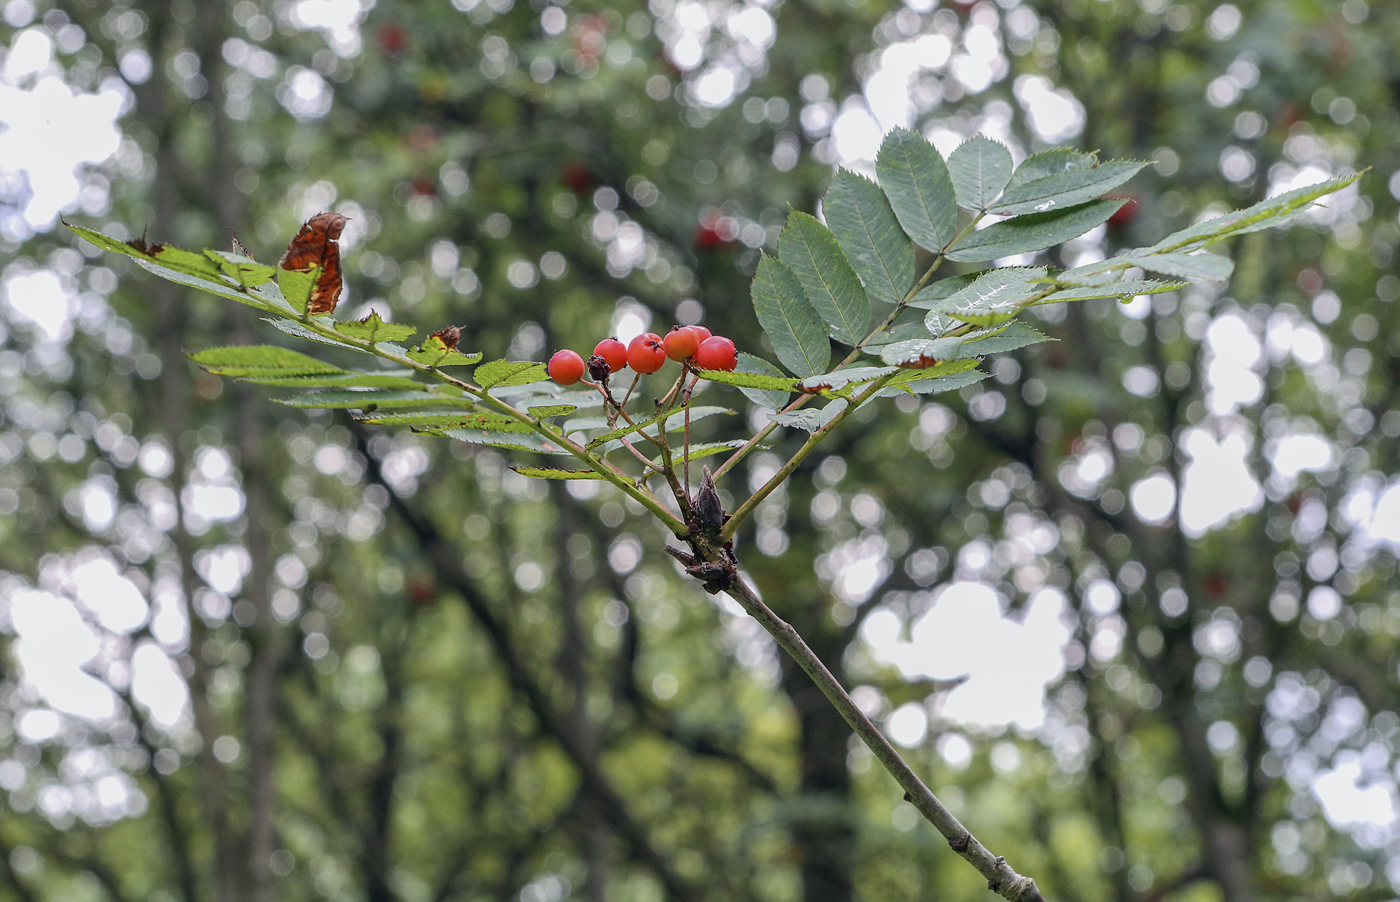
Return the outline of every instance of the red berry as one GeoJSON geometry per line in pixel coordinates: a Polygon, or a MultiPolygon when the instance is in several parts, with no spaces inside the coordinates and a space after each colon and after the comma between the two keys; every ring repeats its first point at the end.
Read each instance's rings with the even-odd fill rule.
{"type": "Polygon", "coordinates": [[[548,374],[555,382],[561,385],[571,385],[576,383],[583,377],[585,370],[585,365],[581,356],[576,352],[567,349],[556,352],[551,358],[547,367],[548,374]]]}
{"type": "Polygon", "coordinates": [[[675,327],[666,336],[663,341],[664,350],[670,359],[678,361],[683,361],[693,356],[698,348],[701,341],[699,335],[688,327],[675,327]]]}
{"type": "Polygon", "coordinates": [[[706,327],[699,325],[691,325],[684,327],[695,333],[698,337],[698,341],[701,343],[712,336],[712,332],[706,327]]]}
{"type": "Polygon", "coordinates": [[[702,341],[695,355],[696,364],[702,368],[711,370],[732,371],[737,367],[737,351],[733,342],[727,338],[715,336],[702,341]]]}
{"type": "Polygon", "coordinates": [[[409,41],[409,32],[403,27],[393,23],[384,23],[379,26],[376,35],[377,42],[382,52],[391,57],[397,57],[407,48],[409,41]]]}
{"type": "Polygon", "coordinates": [[[1140,211],[1141,203],[1136,196],[1127,196],[1127,202],[1111,215],[1107,223],[1111,229],[1120,229],[1129,225],[1137,218],[1140,211]]]}
{"type": "Polygon", "coordinates": [[[587,166],[581,161],[574,160],[564,163],[561,167],[560,173],[561,181],[569,188],[576,193],[581,194],[588,192],[594,184],[594,179],[587,166]]]}
{"type": "Polygon", "coordinates": [[[611,372],[616,373],[626,368],[628,364],[628,355],[627,346],[615,338],[607,338],[598,343],[593,352],[595,356],[601,356],[606,362],[611,372]]]}
{"type": "Polygon", "coordinates": [[[654,333],[643,333],[632,340],[627,349],[627,361],[629,366],[640,374],[654,373],[661,369],[667,357],[660,337],[654,333]]]}

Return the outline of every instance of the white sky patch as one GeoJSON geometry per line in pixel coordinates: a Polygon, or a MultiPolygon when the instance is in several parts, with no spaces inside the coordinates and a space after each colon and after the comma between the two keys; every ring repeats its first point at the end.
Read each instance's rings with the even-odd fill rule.
{"type": "Polygon", "coordinates": [[[864,102],[859,98],[851,98],[846,102],[832,125],[832,135],[838,157],[843,161],[874,161],[878,153],[883,133],[878,123],[864,102]]]}
{"type": "Polygon", "coordinates": [[[944,679],[968,676],[966,682],[949,692],[943,700],[942,715],[953,721],[991,726],[1013,724],[1026,729],[1038,729],[1044,718],[1045,687],[1063,673],[1062,649],[1069,638],[1069,631],[1060,621],[1065,599],[1052,589],[1038,593],[1027,607],[1020,622],[1002,616],[1000,601],[994,590],[980,583],[956,582],[941,591],[934,606],[911,626],[909,642],[900,638],[900,618],[890,610],[873,612],[862,626],[861,635],[879,657],[896,665],[906,677],[944,679]]]}
{"type": "Polygon", "coordinates": [[[709,69],[694,82],[693,92],[696,98],[703,106],[720,107],[729,103],[735,95],[739,79],[735,72],[721,65],[709,69]]]}
{"type": "Polygon", "coordinates": [[[769,48],[776,38],[776,25],[771,15],[760,6],[748,6],[728,16],[726,23],[726,29],[732,38],[763,48],[769,48]]]}
{"type": "Polygon", "coordinates": [[[1363,781],[1363,767],[1355,754],[1343,754],[1337,767],[1314,778],[1311,789],[1321,803],[1327,818],[1335,827],[1371,823],[1385,826],[1394,824],[1397,818],[1397,801],[1394,788],[1386,782],[1363,781]]]}
{"type": "Polygon", "coordinates": [[[226,451],[220,448],[204,446],[197,451],[195,457],[196,464],[181,495],[182,508],[189,530],[195,534],[202,534],[212,522],[232,520],[241,515],[244,505],[244,498],[233,472],[232,463],[226,451]]]}
{"type": "Polygon", "coordinates": [[[105,557],[95,557],[75,565],[71,570],[70,577],[77,599],[101,627],[116,633],[129,633],[145,623],[148,611],[145,600],[137,586],[123,576],[113,561],[105,557]]]}
{"type": "Polygon", "coordinates": [[[158,725],[167,729],[174,727],[180,722],[188,704],[188,690],[184,681],[165,652],[153,643],[148,642],[136,647],[132,657],[133,674],[132,689],[133,695],[148,710],[153,721],[158,725]]]}
{"type": "MultiPolygon", "coordinates": [[[[83,166],[105,161],[118,149],[120,133],[115,122],[122,112],[123,98],[118,92],[76,93],[56,76],[41,76],[32,86],[24,87],[9,77],[14,51],[6,62],[6,77],[0,79],[0,184],[17,182],[24,187],[22,220],[15,222],[8,217],[0,223],[8,238],[23,239],[34,231],[49,228],[59,213],[71,207],[81,190],[79,175],[83,166]]],[[[16,38],[16,47],[35,31],[30,30],[16,38]]],[[[21,73],[31,65],[18,66],[21,73]]]]}
{"type": "Polygon", "coordinates": [[[911,702],[899,707],[886,719],[885,727],[893,742],[905,748],[913,748],[922,743],[927,736],[928,728],[928,713],[921,704],[911,702]]]}
{"type": "Polygon", "coordinates": [[[1212,414],[1227,416],[1243,406],[1255,403],[1262,397],[1263,383],[1255,369],[1263,360],[1263,346],[1248,324],[1238,315],[1226,314],[1217,318],[1207,329],[1206,341],[1210,350],[1210,358],[1207,368],[1207,406],[1212,414]]]}
{"type": "Polygon", "coordinates": [[[910,88],[912,78],[931,61],[921,59],[915,42],[900,42],[881,51],[878,68],[864,84],[864,96],[870,111],[883,134],[896,126],[909,126],[914,109],[910,88]]]}
{"type": "Polygon", "coordinates": [[[1371,479],[1364,479],[1351,489],[1341,505],[1342,516],[1359,531],[1362,541],[1371,544],[1386,543],[1394,550],[1400,550],[1400,480],[1394,480],[1382,485],[1371,479]]]}
{"type": "Polygon", "coordinates": [[[612,335],[625,344],[629,343],[632,339],[646,331],[652,321],[650,311],[630,297],[624,297],[617,302],[612,319],[612,335]]]}
{"type": "MultiPolygon", "coordinates": [[[[1062,673],[1061,652],[1069,633],[1059,621],[1064,600],[1048,590],[1035,598],[1021,623],[1001,617],[997,595],[981,584],[957,583],[914,625],[910,642],[901,641],[895,614],[874,612],[862,633],[866,641],[910,676],[971,677],[944,699],[943,716],[971,723],[1041,724],[1045,685],[1062,673]]],[[[7,237],[18,239],[52,227],[60,212],[74,209],[82,190],[82,168],[107,161],[119,146],[119,117],[129,97],[118,90],[78,93],[60,81],[51,38],[40,28],[16,33],[0,71],[0,185],[22,187],[20,215],[0,221],[7,237]]],[[[22,674],[56,710],[96,721],[116,712],[111,690],[83,670],[103,651],[97,636],[72,601],[48,592],[26,588],[5,599],[17,637],[13,650],[22,674]]],[[[837,152],[842,159],[873,161],[884,131],[909,119],[908,85],[916,70],[955,66],[955,76],[974,93],[999,78],[1004,61],[994,30],[978,25],[966,31],[962,54],[941,34],[915,38],[916,54],[889,47],[866,88],[867,103],[847,103],[836,125],[837,152]]],[[[1216,439],[1193,429],[1183,500],[1182,524],[1197,534],[1262,500],[1245,464],[1243,438],[1216,439]]],[[[143,596],[109,559],[78,562],[69,574],[77,602],[97,624],[119,633],[132,631],[150,612],[143,596]]],[[[1333,823],[1395,823],[1398,804],[1391,788],[1363,784],[1360,763],[1345,761],[1313,781],[1313,788],[1333,823]]],[[[11,317],[32,323],[52,341],[70,335],[70,298],[56,273],[42,270],[7,275],[0,296],[11,317]]],[[[189,692],[165,651],[146,641],[131,653],[133,692],[159,726],[173,727],[186,715],[189,692]]],[[[323,33],[338,54],[351,55],[360,49],[359,25],[374,0],[298,0],[288,8],[294,25],[323,33]]],[[[242,496],[226,455],[201,459],[190,494],[183,499],[193,526],[242,514],[242,496]]],[[[1083,130],[1083,108],[1070,94],[1033,75],[1016,93],[1038,134],[1049,142],[1071,137],[1083,130]]],[[[1370,537],[1400,546],[1400,481],[1370,488],[1354,509],[1370,537]]],[[[713,23],[704,3],[681,3],[676,16],[688,29],[670,50],[683,70],[700,66],[713,23]]],[[[1331,465],[1331,449],[1315,435],[1282,439],[1272,459],[1278,471],[1295,474],[1331,465]]],[[[286,82],[287,99],[306,117],[322,116],[332,101],[329,85],[314,71],[302,70],[286,82]]],[[[155,589],[153,635],[174,647],[188,640],[188,628],[176,589],[155,589]]],[[[747,6],[724,20],[731,38],[762,49],[771,46],[776,30],[769,13],[747,6]]],[[[1314,325],[1292,322],[1281,343],[1304,366],[1324,361],[1331,347],[1314,325]]],[[[1271,195],[1334,176],[1323,160],[1271,168],[1271,195]]],[[[927,712],[919,705],[898,708],[887,725],[900,743],[916,744],[926,738],[927,712]]],[[[23,713],[17,727],[30,740],[50,739],[60,731],[61,718],[40,708],[23,713]]],[[[651,320],[642,307],[623,302],[613,320],[616,333],[625,340],[645,329],[651,320]]],[[[1356,202],[1355,187],[1305,214],[1311,221],[1329,224],[1356,202]]],[[[945,734],[938,747],[947,760],[964,762],[971,749],[960,735],[945,734]]],[[[150,59],[131,53],[122,60],[123,73],[140,81],[150,75],[150,59]]],[[[1132,500],[1140,514],[1150,514],[1163,504],[1149,492],[1132,500]]],[[[241,567],[221,560],[220,581],[241,567]]],[[[1240,350],[1224,335],[1220,344],[1233,356],[1240,350]]]]}
{"type": "Polygon", "coordinates": [[[1229,435],[1218,441],[1207,431],[1195,427],[1186,431],[1183,446],[1190,458],[1183,474],[1184,485],[1180,505],[1181,527],[1190,538],[1197,538],[1214,528],[1223,525],[1238,514],[1258,510],[1263,502],[1263,492],[1246,462],[1249,446],[1245,438],[1239,435],[1229,435]]]}
{"type": "Polygon", "coordinates": [[[35,687],[47,703],[57,710],[93,721],[104,721],[116,715],[116,702],[110,689],[82,669],[99,655],[100,647],[98,638],[70,601],[48,592],[27,589],[14,593],[10,600],[9,614],[18,639],[14,646],[14,653],[25,679],[35,687]]]}
{"type": "Polygon", "coordinates": [[[360,51],[361,43],[359,24],[366,14],[375,4],[375,0],[299,0],[290,8],[290,21],[299,28],[320,31],[334,52],[343,57],[353,56],[360,51]]]}
{"type": "Polygon", "coordinates": [[[1067,90],[1054,88],[1053,83],[1043,76],[1023,75],[1016,79],[1013,93],[1026,111],[1031,126],[1043,141],[1053,144],[1074,137],[1082,131],[1085,123],[1085,112],[1081,103],[1067,90]]]}
{"type": "Polygon", "coordinates": [[[305,121],[323,117],[329,112],[333,102],[332,91],[324,78],[314,70],[298,66],[294,66],[288,69],[284,82],[278,86],[275,93],[279,102],[298,119],[305,121]]]}
{"type": "Polygon", "coordinates": [[[1290,434],[1277,441],[1270,458],[1276,473],[1292,483],[1301,472],[1315,472],[1328,469],[1334,463],[1332,444],[1317,434],[1290,434]]]}
{"type": "Polygon", "coordinates": [[[1139,519],[1146,523],[1157,525],[1165,524],[1171,516],[1176,502],[1176,487],[1170,476],[1165,473],[1156,473],[1137,482],[1132,486],[1129,496],[1133,508],[1139,519]]]}
{"type": "Polygon", "coordinates": [[[30,323],[50,342],[66,341],[72,335],[72,318],[76,311],[75,300],[65,288],[59,274],[47,269],[34,270],[22,265],[16,265],[8,269],[0,289],[0,296],[8,313],[17,321],[30,323]]]}

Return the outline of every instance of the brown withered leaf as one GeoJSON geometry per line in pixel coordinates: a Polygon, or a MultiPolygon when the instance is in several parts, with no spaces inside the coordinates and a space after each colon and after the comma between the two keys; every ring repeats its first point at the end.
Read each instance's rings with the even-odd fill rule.
{"type": "Polygon", "coordinates": [[[433,333],[430,337],[440,339],[445,347],[449,351],[455,350],[459,342],[464,327],[460,326],[451,326],[433,333]]]}
{"type": "Polygon", "coordinates": [[[344,215],[322,211],[307,221],[290,244],[279,262],[279,267],[287,271],[307,272],[320,266],[320,273],[308,298],[307,315],[317,315],[332,313],[342,293],[343,280],[338,241],[348,220],[344,215]]]}
{"type": "Polygon", "coordinates": [[[164,245],[148,243],[147,239],[148,229],[147,225],[140,237],[127,240],[125,243],[140,253],[150,256],[154,256],[160,253],[164,249],[164,245]]]}
{"type": "Polygon", "coordinates": [[[239,240],[235,233],[232,237],[232,252],[247,258],[256,262],[255,258],[239,240]]]}

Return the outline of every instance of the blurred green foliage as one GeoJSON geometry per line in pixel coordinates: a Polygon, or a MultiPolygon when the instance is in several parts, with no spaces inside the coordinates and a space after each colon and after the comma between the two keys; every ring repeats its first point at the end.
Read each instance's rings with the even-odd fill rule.
{"type": "MultiPolygon", "coordinates": [[[[626,315],[661,326],[700,319],[762,355],[746,286],[791,208],[814,213],[842,152],[860,151],[863,109],[894,110],[945,149],[983,132],[1024,153],[1055,143],[1156,162],[1125,187],[1136,203],[1055,266],[1158,240],[1204,209],[1239,208],[1289,184],[1371,167],[1370,176],[1292,229],[1232,241],[1238,271],[1227,288],[1044,310],[1034,325],[1059,339],[993,363],[993,379],[953,396],[902,400],[849,424],[757,513],[739,548],[756,585],[880,719],[913,702],[930,717],[909,757],[976,835],[1057,900],[1392,898],[1394,827],[1329,822],[1312,785],[1335,768],[1394,797],[1399,619],[1392,485],[1400,462],[1396,315],[1397,11],[1386,3],[1065,1],[889,6],[869,3],[377,2],[330,29],[335,3],[8,1],[9,91],[33,91],[44,78],[125,97],[119,152],[84,174],[72,221],[187,247],[226,246],[233,231],[261,262],[274,261],[304,218],[325,208],[345,213],[346,316],[375,310],[429,328],[460,325],[489,356],[545,359],[555,347],[589,348],[626,315]],[[904,675],[861,640],[861,624],[888,611],[911,630],[951,583],[991,585],[1010,618],[1059,592],[1071,636],[1039,730],[969,724],[941,716],[951,687],[904,675]],[[1136,514],[1133,487],[1154,476],[1188,488],[1206,438],[1241,451],[1235,482],[1260,485],[1246,509],[1202,532],[1136,514]],[[1279,447],[1307,434],[1327,453],[1290,473],[1279,447]],[[49,67],[26,73],[14,48],[43,38],[54,51],[49,67]]],[[[982,898],[986,887],[900,799],[826,704],[751,625],[680,576],[649,520],[595,483],[539,485],[509,471],[504,455],[409,435],[363,432],[327,413],[282,410],[263,391],[196,373],[185,350],[283,339],[249,312],[178,291],[24,216],[24,181],[7,176],[0,213],[4,305],[0,309],[0,620],[7,648],[0,713],[0,898],[98,900],[793,899],[982,898]],[[79,716],[39,689],[40,611],[60,619],[107,712],[79,716]],[[144,600],[138,625],[103,618],[115,582],[93,596],[79,567],[96,562],[125,577],[144,600]],[[24,314],[51,278],[69,313],[53,335],[24,314]],[[188,687],[176,717],[147,705],[167,685],[188,687]]],[[[787,443],[730,477],[761,481],[787,443]]]]}

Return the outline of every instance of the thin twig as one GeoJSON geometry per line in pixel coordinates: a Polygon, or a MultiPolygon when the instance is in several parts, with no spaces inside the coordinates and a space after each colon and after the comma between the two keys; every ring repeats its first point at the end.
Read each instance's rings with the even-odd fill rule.
{"type": "Polygon", "coordinates": [[[792,626],[777,616],[740,576],[731,581],[725,591],[756,620],[812,679],[842,717],[905,791],[905,798],[947,839],[951,848],[976,868],[988,881],[989,888],[1011,902],[1045,902],[1033,879],[1019,874],[1002,857],[994,855],[968,831],[915,773],[889,741],[870,720],[792,626]]]}

